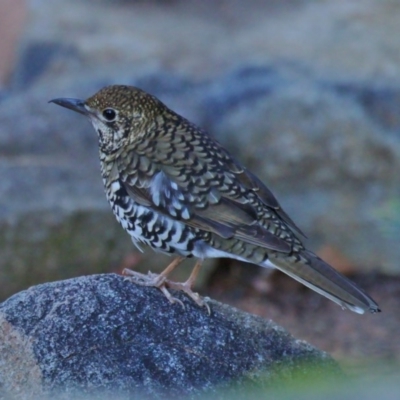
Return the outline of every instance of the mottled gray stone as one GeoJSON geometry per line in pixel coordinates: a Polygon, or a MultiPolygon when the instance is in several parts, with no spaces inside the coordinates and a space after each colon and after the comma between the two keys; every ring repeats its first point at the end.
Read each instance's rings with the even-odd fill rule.
{"type": "Polygon", "coordinates": [[[39,79],[40,79],[41,75],[47,71],[53,66],[55,69],[56,64],[60,65],[65,63],[74,64],[78,63],[79,55],[74,47],[65,45],[59,42],[48,41],[31,41],[27,42],[25,48],[22,49],[17,67],[13,73],[12,79],[9,88],[12,90],[24,90],[39,79]]]}
{"type": "Polygon", "coordinates": [[[329,375],[331,379],[337,379],[341,373],[335,362],[326,354],[295,338],[274,323],[210,300],[211,315],[203,308],[197,306],[183,294],[176,294],[185,305],[185,310],[178,304],[171,305],[158,289],[140,287],[124,280],[121,276],[110,274],[84,277],[39,285],[14,295],[0,305],[0,386],[4,393],[19,393],[20,398],[42,398],[46,396],[71,396],[78,393],[111,393],[115,396],[140,395],[140,398],[158,398],[188,396],[192,398],[205,393],[215,393],[234,384],[237,389],[249,382],[267,389],[273,383],[283,385],[299,374],[305,378],[318,372],[322,376],[329,375]]]}

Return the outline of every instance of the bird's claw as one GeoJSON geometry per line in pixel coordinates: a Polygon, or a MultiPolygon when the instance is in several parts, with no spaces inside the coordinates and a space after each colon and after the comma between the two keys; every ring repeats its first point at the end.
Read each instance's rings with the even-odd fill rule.
{"type": "Polygon", "coordinates": [[[183,302],[177,298],[171,295],[166,286],[167,280],[165,276],[158,274],[153,273],[149,271],[147,274],[140,273],[129,269],[124,269],[122,272],[123,275],[125,275],[125,280],[132,282],[138,285],[158,288],[172,304],[177,303],[181,305],[185,310],[185,306],[183,302]]]}
{"type": "Polygon", "coordinates": [[[175,282],[167,279],[165,282],[165,285],[174,290],[182,291],[188,295],[199,307],[205,307],[207,310],[209,315],[211,315],[211,311],[209,306],[201,297],[198,293],[192,291],[191,287],[192,283],[189,279],[188,281],[182,283],[180,282],[175,282]]]}
{"type": "Polygon", "coordinates": [[[126,280],[142,286],[157,287],[172,304],[177,303],[181,305],[185,309],[184,303],[176,297],[172,296],[168,289],[168,288],[186,293],[199,307],[205,307],[209,315],[211,315],[211,311],[209,305],[202,299],[198,293],[192,291],[191,286],[193,281],[189,280],[182,283],[169,280],[163,275],[150,272],[150,271],[146,274],[141,273],[125,268],[122,272],[126,280]]]}
{"type": "Polygon", "coordinates": [[[184,303],[179,299],[171,295],[171,294],[168,290],[164,283],[161,287],[158,287],[169,301],[173,304],[177,303],[181,305],[184,310],[186,309],[184,303]]]}
{"type": "Polygon", "coordinates": [[[125,280],[127,280],[142,286],[158,287],[164,284],[166,280],[166,277],[159,274],[156,274],[149,271],[147,274],[145,274],[138,272],[125,268],[121,274],[125,276],[125,280]]]}

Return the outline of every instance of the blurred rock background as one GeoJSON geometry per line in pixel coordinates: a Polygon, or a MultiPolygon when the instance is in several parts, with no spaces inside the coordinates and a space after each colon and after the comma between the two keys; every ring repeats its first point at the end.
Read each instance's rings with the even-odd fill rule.
{"type": "MultiPolygon", "coordinates": [[[[150,251],[138,253],[123,230],[116,223],[104,196],[97,157],[97,138],[91,126],[79,116],[46,103],[56,97],[88,97],[107,84],[120,83],[136,85],[156,95],[173,109],[207,129],[272,189],[285,209],[308,236],[308,245],[345,273],[385,273],[394,278],[400,271],[400,171],[400,2],[396,0],[350,0],[343,2],[332,0],[171,0],[167,1],[53,0],[1,0],[0,5],[0,260],[0,295],[2,299],[32,284],[96,272],[119,271],[128,266],[145,270],[163,268],[169,260],[150,251]]],[[[216,262],[210,261],[202,281],[215,274],[216,262]]],[[[226,272],[228,263],[220,265],[226,272]]]]}

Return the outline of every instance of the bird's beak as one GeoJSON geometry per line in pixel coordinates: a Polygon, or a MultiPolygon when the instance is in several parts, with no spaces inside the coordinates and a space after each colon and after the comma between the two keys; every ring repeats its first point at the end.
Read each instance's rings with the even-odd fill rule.
{"type": "Polygon", "coordinates": [[[61,106],[72,110],[87,116],[89,115],[89,111],[86,108],[83,101],[79,99],[69,98],[58,98],[56,99],[50,100],[49,103],[54,103],[61,106]]]}

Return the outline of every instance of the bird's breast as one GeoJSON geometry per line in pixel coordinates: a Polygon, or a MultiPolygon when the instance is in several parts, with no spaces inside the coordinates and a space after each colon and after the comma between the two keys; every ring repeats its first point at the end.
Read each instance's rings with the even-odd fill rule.
{"type": "Polygon", "coordinates": [[[106,195],[115,216],[117,220],[130,236],[134,242],[141,242],[151,247],[155,250],[166,253],[177,253],[184,256],[191,256],[196,240],[196,234],[192,229],[184,224],[158,212],[150,207],[139,204],[132,199],[118,179],[112,181],[104,180],[106,191],[106,195]]]}

